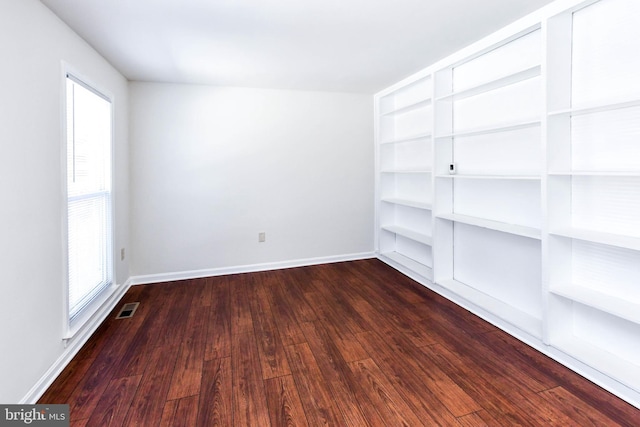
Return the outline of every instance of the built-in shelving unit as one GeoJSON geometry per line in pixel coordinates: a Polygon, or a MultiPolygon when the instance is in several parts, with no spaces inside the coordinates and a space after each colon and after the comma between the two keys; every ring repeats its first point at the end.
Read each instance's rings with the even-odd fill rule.
{"type": "Polygon", "coordinates": [[[436,243],[435,283],[531,335],[540,338],[542,333],[541,250],[541,177],[542,173],[540,92],[542,88],[541,75],[541,29],[533,27],[484,51],[435,72],[436,94],[443,92],[442,96],[436,96],[435,121],[436,138],[435,175],[435,226],[436,243]],[[449,258],[440,262],[440,247],[449,258]]]}
{"type": "Polygon", "coordinates": [[[427,75],[418,77],[406,83],[393,88],[379,98],[376,106],[378,114],[378,147],[377,151],[378,175],[378,190],[377,233],[378,251],[382,259],[395,266],[415,272],[432,281],[432,192],[432,122],[433,106],[431,77],[427,75]]]}
{"type": "Polygon", "coordinates": [[[404,80],[376,95],[376,242],[379,258],[640,407],[640,125],[640,58],[630,52],[640,51],[640,3],[634,0],[561,0],[404,80]]]}
{"type": "Polygon", "coordinates": [[[548,274],[548,321],[546,341],[630,388],[640,391],[640,197],[640,91],[628,75],[640,73],[640,62],[636,56],[620,50],[621,44],[639,38],[640,6],[632,0],[604,0],[553,17],[549,22],[549,33],[559,42],[560,51],[549,55],[549,77],[564,81],[564,90],[556,91],[548,86],[547,103],[548,118],[547,145],[548,170],[547,193],[549,239],[548,274]]]}

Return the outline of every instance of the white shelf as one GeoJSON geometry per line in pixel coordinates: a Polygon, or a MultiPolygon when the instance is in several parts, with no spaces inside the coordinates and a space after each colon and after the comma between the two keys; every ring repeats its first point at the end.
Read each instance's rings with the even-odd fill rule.
{"type": "Polygon", "coordinates": [[[550,117],[557,116],[567,116],[565,115],[573,116],[589,114],[602,112],[620,109],[640,106],[640,100],[632,100],[628,101],[606,104],[583,107],[573,108],[569,108],[558,110],[553,111],[548,114],[550,117]]]}
{"type": "Polygon", "coordinates": [[[386,112],[381,113],[381,116],[389,116],[409,112],[419,108],[428,106],[432,104],[431,98],[428,98],[403,106],[396,108],[386,112]]]}
{"type": "Polygon", "coordinates": [[[389,263],[388,260],[398,264],[426,278],[431,281],[433,278],[433,270],[429,267],[408,257],[397,252],[386,252],[380,254],[383,261],[389,263]]]}
{"type": "Polygon", "coordinates": [[[447,100],[458,100],[477,95],[486,92],[507,86],[532,78],[539,77],[541,74],[541,66],[538,65],[503,77],[483,84],[448,94],[436,99],[436,101],[447,100]]]}
{"type": "Polygon", "coordinates": [[[493,230],[538,240],[541,240],[541,231],[538,229],[530,227],[506,223],[470,216],[451,213],[446,214],[440,214],[436,217],[442,219],[493,230]]]}
{"type": "Polygon", "coordinates": [[[640,250],[640,238],[596,231],[576,228],[561,228],[550,230],[550,234],[574,239],[597,243],[612,246],[634,250],[640,250]]]}
{"type": "Polygon", "coordinates": [[[454,279],[441,279],[436,281],[436,284],[440,285],[494,315],[508,322],[522,330],[536,337],[541,337],[542,323],[541,319],[535,317],[493,297],[454,279]]]}
{"type": "Polygon", "coordinates": [[[443,139],[457,137],[464,137],[475,136],[494,133],[511,131],[528,128],[539,126],[541,125],[541,120],[531,120],[529,121],[524,121],[522,122],[490,127],[479,129],[473,129],[471,130],[442,135],[437,135],[435,139],[443,139]]]}
{"type": "Polygon", "coordinates": [[[461,179],[476,179],[499,180],[541,180],[541,176],[537,175],[473,175],[455,174],[451,175],[444,174],[440,175],[436,175],[436,178],[461,179]]]}
{"type": "Polygon", "coordinates": [[[432,244],[432,240],[431,236],[405,228],[400,226],[393,225],[381,226],[381,230],[382,229],[395,234],[415,241],[426,245],[431,246],[432,244]]]}
{"type": "Polygon", "coordinates": [[[614,315],[621,318],[640,324],[640,302],[628,301],[606,293],[572,284],[565,284],[557,286],[553,286],[550,290],[552,293],[580,303],[614,315]]]}
{"type": "Polygon", "coordinates": [[[567,336],[554,339],[551,343],[552,346],[560,350],[591,367],[611,377],[630,388],[636,389],[640,383],[640,366],[630,362],[620,357],[613,352],[610,352],[573,336],[567,336]]]}
{"type": "Polygon", "coordinates": [[[430,138],[431,137],[431,133],[422,133],[420,134],[412,135],[395,139],[391,140],[384,141],[380,143],[381,145],[394,144],[395,144],[418,141],[418,140],[430,138]]]}
{"type": "Polygon", "coordinates": [[[407,199],[395,198],[382,198],[381,201],[383,202],[410,207],[427,210],[431,210],[433,206],[429,203],[412,200],[407,199]]]}
{"type": "Polygon", "coordinates": [[[553,176],[577,176],[610,177],[640,177],[640,171],[558,171],[554,172],[548,172],[548,175],[553,176]]]}
{"type": "Polygon", "coordinates": [[[421,169],[405,170],[400,169],[396,170],[384,170],[380,171],[380,173],[387,174],[431,174],[431,170],[419,170],[421,169]]]}

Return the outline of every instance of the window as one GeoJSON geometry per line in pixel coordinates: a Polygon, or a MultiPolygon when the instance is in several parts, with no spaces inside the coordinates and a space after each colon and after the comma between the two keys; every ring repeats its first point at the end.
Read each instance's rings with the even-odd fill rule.
{"type": "Polygon", "coordinates": [[[67,178],[66,182],[67,206],[68,313],[70,324],[90,302],[112,283],[111,180],[112,112],[109,99],[71,75],[66,76],[66,94],[67,178]]]}

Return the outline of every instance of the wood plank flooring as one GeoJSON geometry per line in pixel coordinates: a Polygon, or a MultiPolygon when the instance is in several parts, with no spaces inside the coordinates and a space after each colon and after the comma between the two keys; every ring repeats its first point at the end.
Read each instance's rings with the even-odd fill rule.
{"type": "Polygon", "coordinates": [[[133,319],[114,320],[114,311],[39,401],[42,403],[70,403],[72,426],[438,426],[592,426],[640,426],[640,411],[375,259],[359,261],[132,287],[121,303],[141,301],[133,319]]]}

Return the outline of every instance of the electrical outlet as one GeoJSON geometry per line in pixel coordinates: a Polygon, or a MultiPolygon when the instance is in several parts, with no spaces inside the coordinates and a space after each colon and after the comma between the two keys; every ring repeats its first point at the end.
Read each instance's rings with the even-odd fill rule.
{"type": "Polygon", "coordinates": [[[120,253],[121,259],[122,262],[125,258],[125,248],[121,248],[121,249],[120,253]]]}
{"type": "Polygon", "coordinates": [[[265,242],[266,240],[266,233],[264,232],[260,232],[258,235],[258,241],[261,242],[265,242]]]}

